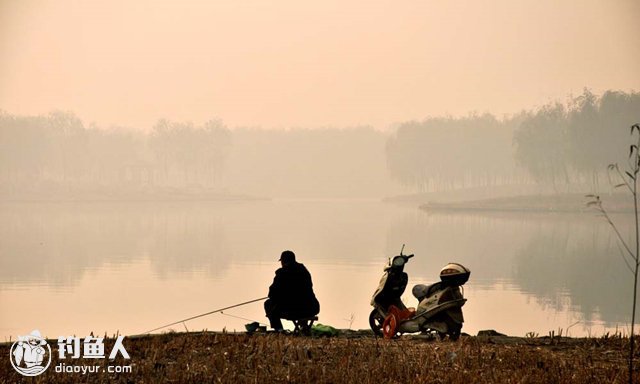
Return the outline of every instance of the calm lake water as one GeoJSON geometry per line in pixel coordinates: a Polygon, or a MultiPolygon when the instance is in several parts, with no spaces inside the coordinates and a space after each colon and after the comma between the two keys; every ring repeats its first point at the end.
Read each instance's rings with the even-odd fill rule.
{"type": "MultiPolygon", "coordinates": [[[[412,206],[387,204],[376,201],[351,201],[279,200],[258,202],[94,203],[2,203],[0,207],[0,333],[4,341],[38,328],[45,336],[85,335],[90,332],[136,334],[177,320],[267,295],[282,249],[292,249],[312,273],[315,292],[321,304],[320,322],[340,328],[368,328],[369,303],[388,257],[396,254],[405,243],[405,253],[416,254],[405,269],[411,278],[404,299],[407,304],[416,305],[410,291],[413,284],[437,281],[439,270],[449,261],[460,262],[472,270],[471,279],[464,287],[466,298],[464,331],[474,335],[478,330],[493,329],[520,337],[531,331],[544,335],[559,328],[573,336],[600,335],[617,329],[627,333],[629,325],[632,276],[623,261],[614,234],[605,222],[592,213],[574,214],[499,214],[429,213],[412,206]]],[[[260,302],[185,323],[189,330],[244,330],[244,324],[252,320],[266,322],[260,302]]],[[[625,234],[631,229],[631,215],[615,216],[625,234]]]]}

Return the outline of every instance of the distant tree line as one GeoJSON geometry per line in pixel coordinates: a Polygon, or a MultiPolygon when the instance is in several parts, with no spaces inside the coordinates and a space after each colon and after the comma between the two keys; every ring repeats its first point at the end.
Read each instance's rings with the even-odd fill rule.
{"type": "Polygon", "coordinates": [[[606,172],[606,165],[617,162],[623,164],[626,160],[619,150],[627,145],[630,126],[640,120],[640,93],[626,93],[609,91],[598,97],[586,89],[583,94],[570,100],[566,105],[558,103],[549,104],[534,112],[527,112],[514,135],[515,154],[518,164],[528,171],[536,182],[550,184],[557,190],[560,186],[571,187],[570,185],[589,186],[597,190],[606,172]]]}
{"type": "Polygon", "coordinates": [[[40,116],[18,116],[0,112],[0,193],[12,195],[35,191],[45,195],[54,192],[86,191],[101,194],[112,191],[172,192],[195,191],[290,197],[377,197],[403,193],[399,186],[421,192],[505,186],[536,186],[556,190],[584,190],[598,187],[605,178],[606,164],[626,161],[617,149],[625,145],[629,127],[640,120],[640,93],[608,92],[599,97],[585,90],[582,95],[571,99],[565,104],[551,103],[538,109],[499,119],[490,114],[473,114],[463,117],[441,117],[402,123],[391,135],[366,127],[342,129],[314,129],[266,130],[254,128],[229,129],[219,120],[211,120],[201,125],[160,120],[148,131],[112,127],[104,128],[85,124],[71,112],[56,112],[40,116]]]}
{"type": "Polygon", "coordinates": [[[16,116],[0,112],[0,179],[3,192],[21,192],[33,190],[81,190],[117,188],[139,189],[164,187],[169,188],[199,187],[208,189],[215,186],[231,144],[229,130],[218,120],[210,121],[201,126],[185,123],[175,123],[164,120],[158,122],[150,134],[116,127],[104,129],[93,126],[86,127],[76,115],[66,112],[54,112],[44,116],[16,116]]]}
{"type": "Polygon", "coordinates": [[[142,198],[159,191],[161,199],[168,193],[201,193],[289,197],[377,197],[395,193],[394,187],[387,175],[383,149],[388,135],[368,127],[309,129],[279,129],[237,128],[230,130],[219,120],[211,120],[201,125],[161,119],[148,131],[116,127],[105,128],[85,124],[71,112],[56,112],[40,116],[21,116],[0,112],[0,197],[21,198],[63,198],[75,196],[129,198],[142,198]]]}
{"type": "Polygon", "coordinates": [[[626,143],[629,127],[640,120],[640,93],[629,93],[609,91],[598,97],[586,89],[583,94],[570,100],[567,104],[551,103],[535,111],[524,111],[516,115],[500,120],[489,114],[475,115],[459,118],[430,118],[420,122],[408,122],[401,125],[389,139],[386,147],[388,167],[392,177],[404,185],[419,191],[438,191],[474,187],[533,183],[558,190],[597,188],[603,179],[607,164],[625,161],[621,157],[618,149],[626,143]]]}
{"type": "Polygon", "coordinates": [[[220,120],[209,120],[201,126],[195,126],[191,123],[182,123],[172,122],[163,119],[155,124],[152,133],[148,139],[148,146],[151,151],[154,163],[160,170],[156,182],[161,185],[199,187],[213,187],[219,185],[224,166],[230,150],[232,142],[231,133],[220,120]]]}
{"type": "Polygon", "coordinates": [[[500,121],[490,114],[483,114],[457,118],[430,118],[420,122],[415,121],[404,123],[399,126],[395,134],[388,140],[386,150],[388,167],[392,177],[404,185],[422,192],[448,190],[481,186],[494,186],[519,182],[513,159],[512,140],[512,133],[517,120],[513,119],[500,121]]]}
{"type": "Polygon", "coordinates": [[[388,135],[369,127],[363,126],[350,128],[278,129],[237,128],[232,130],[233,140],[233,148],[227,163],[225,179],[230,191],[240,191],[247,194],[260,196],[299,197],[371,198],[392,195],[402,191],[389,177],[384,156],[384,150],[388,135]]]}

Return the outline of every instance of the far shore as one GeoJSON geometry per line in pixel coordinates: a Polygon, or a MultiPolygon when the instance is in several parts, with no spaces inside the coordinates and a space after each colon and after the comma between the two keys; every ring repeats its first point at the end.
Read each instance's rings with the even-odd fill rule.
{"type": "MultiPolygon", "coordinates": [[[[424,194],[400,196],[384,199],[385,202],[408,204],[418,205],[423,210],[435,212],[503,212],[526,213],[594,213],[595,209],[587,204],[595,199],[594,194],[582,193],[544,194],[533,194],[493,197],[487,198],[476,198],[462,197],[458,194],[450,197],[443,193],[436,194],[424,194]]],[[[600,195],[603,207],[610,213],[626,213],[633,212],[633,201],[628,194],[617,193],[615,194],[604,194],[600,195]]]]}
{"type": "MultiPolygon", "coordinates": [[[[594,207],[587,204],[596,198],[581,194],[566,194],[562,195],[537,195],[506,197],[478,200],[444,203],[436,202],[429,202],[420,206],[421,209],[429,211],[485,211],[527,213],[595,213],[594,207]]],[[[633,201],[626,195],[616,194],[600,197],[604,208],[610,213],[633,213],[633,201]]]]}
{"type": "Polygon", "coordinates": [[[199,201],[219,201],[223,202],[240,201],[262,201],[271,200],[271,198],[262,196],[255,196],[212,191],[156,190],[143,190],[135,191],[113,190],[108,191],[102,190],[73,190],[67,191],[53,190],[48,192],[38,191],[30,191],[14,192],[4,191],[0,193],[0,202],[113,202],[160,202],[199,201]]]}

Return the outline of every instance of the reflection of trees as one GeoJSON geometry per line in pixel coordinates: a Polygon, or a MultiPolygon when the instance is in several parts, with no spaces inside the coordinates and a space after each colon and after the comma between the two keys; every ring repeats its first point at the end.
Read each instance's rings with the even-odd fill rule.
{"type": "MultiPolygon", "coordinates": [[[[417,255],[406,268],[413,282],[433,282],[443,264],[452,261],[460,262],[472,270],[470,285],[482,288],[507,279],[547,305],[559,307],[569,302],[589,320],[597,312],[608,322],[624,321],[630,275],[618,257],[618,250],[606,224],[589,215],[447,214],[431,214],[419,210],[378,203],[330,202],[263,202],[230,204],[196,203],[0,204],[0,286],[30,284],[64,287],[76,285],[88,270],[100,270],[109,265],[148,261],[154,274],[167,279],[197,272],[212,278],[224,277],[231,265],[244,262],[263,264],[270,270],[278,267],[277,257],[284,248],[294,249],[303,263],[320,262],[332,264],[377,265],[382,268],[386,257],[397,254],[404,242],[407,251],[417,255]]],[[[375,286],[377,281],[363,283],[375,286]]]]}
{"type": "Polygon", "coordinates": [[[410,261],[408,272],[417,278],[420,276],[428,281],[437,281],[440,269],[449,262],[459,262],[471,269],[474,285],[492,284],[497,280],[510,278],[512,255],[528,237],[529,232],[536,224],[519,215],[453,214],[433,214],[416,210],[394,221],[388,232],[387,239],[387,253],[392,256],[398,253],[401,245],[405,243],[408,251],[417,255],[410,261]]]}
{"type": "Polygon", "coordinates": [[[0,237],[7,240],[0,243],[0,284],[43,284],[61,286],[76,284],[87,269],[100,269],[110,264],[127,264],[148,259],[154,272],[163,278],[200,272],[211,277],[223,277],[230,265],[241,263],[265,263],[270,270],[279,267],[278,258],[283,249],[292,248],[304,263],[318,262],[329,263],[368,264],[383,254],[384,235],[390,219],[396,212],[393,207],[375,202],[346,202],[237,202],[116,203],[2,204],[0,210],[0,237]]]}
{"type": "Polygon", "coordinates": [[[0,225],[3,241],[0,247],[2,251],[0,274],[3,283],[43,283],[58,286],[74,285],[83,275],[86,270],[97,268],[106,263],[131,262],[141,251],[140,237],[131,221],[130,213],[107,207],[80,206],[64,204],[58,205],[15,205],[5,204],[2,209],[0,225]]]}
{"type": "Polygon", "coordinates": [[[0,244],[0,284],[41,284],[62,287],[76,285],[88,270],[96,270],[110,264],[126,264],[143,260],[147,255],[153,269],[163,277],[200,270],[211,276],[220,275],[229,264],[232,256],[227,252],[224,231],[217,219],[205,213],[197,206],[150,204],[115,204],[3,204],[0,213],[0,236],[3,240],[0,244]]]}
{"type": "MultiPolygon", "coordinates": [[[[626,321],[626,305],[631,299],[628,288],[632,281],[632,276],[619,258],[619,250],[609,228],[595,217],[587,215],[490,213],[468,214],[460,213],[446,214],[409,211],[392,222],[387,234],[386,255],[396,255],[404,242],[407,246],[406,252],[417,254],[409,263],[406,270],[414,282],[434,282],[441,267],[449,261],[460,262],[472,270],[470,285],[490,287],[499,281],[506,281],[518,287],[526,294],[530,294],[543,305],[561,311],[569,309],[581,313],[586,321],[592,320],[597,313],[605,322],[613,323],[626,321]]],[[[621,214],[618,220],[625,223],[623,227],[626,231],[630,218],[621,214]]]]}
{"type": "Polygon", "coordinates": [[[178,274],[188,274],[194,271],[202,271],[211,276],[221,276],[231,263],[233,256],[228,248],[223,225],[211,212],[196,205],[190,204],[179,209],[172,209],[168,207],[153,215],[148,253],[154,270],[160,277],[165,278],[178,274]]]}
{"type": "Polygon", "coordinates": [[[516,283],[522,287],[523,291],[533,294],[542,303],[560,309],[570,302],[574,309],[582,313],[587,322],[593,319],[594,315],[598,313],[605,322],[612,323],[626,321],[626,305],[631,299],[628,288],[632,281],[632,276],[618,257],[619,250],[609,230],[599,223],[588,225],[574,223],[563,228],[544,228],[533,234],[531,240],[516,253],[514,275],[516,283]]]}

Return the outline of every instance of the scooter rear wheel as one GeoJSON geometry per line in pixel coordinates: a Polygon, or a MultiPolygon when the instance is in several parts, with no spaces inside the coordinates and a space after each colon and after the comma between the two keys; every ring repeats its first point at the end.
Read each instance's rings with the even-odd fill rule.
{"type": "Polygon", "coordinates": [[[376,336],[381,337],[383,336],[382,328],[384,321],[384,319],[377,309],[373,309],[369,317],[369,324],[372,330],[376,336]]]}
{"type": "Polygon", "coordinates": [[[461,327],[459,326],[455,327],[457,328],[451,329],[450,329],[448,333],[450,340],[455,341],[457,341],[459,338],[461,334],[461,327]]]}
{"type": "Polygon", "coordinates": [[[454,321],[450,320],[448,321],[447,322],[447,329],[448,327],[447,334],[449,336],[450,341],[457,341],[461,335],[461,331],[462,325],[454,321]]]}

